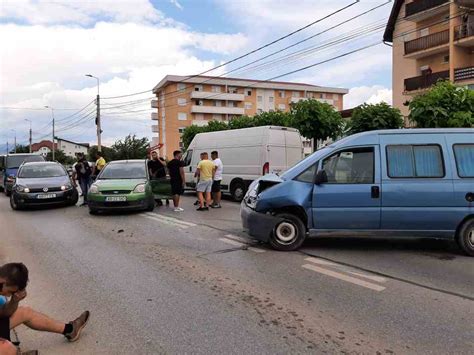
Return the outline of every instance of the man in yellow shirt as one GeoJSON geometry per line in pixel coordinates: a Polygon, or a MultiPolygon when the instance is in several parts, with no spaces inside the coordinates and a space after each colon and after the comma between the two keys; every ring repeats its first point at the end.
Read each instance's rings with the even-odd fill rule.
{"type": "Polygon", "coordinates": [[[103,157],[101,152],[97,152],[96,155],[96,161],[93,174],[95,176],[97,176],[104,167],[106,164],[106,162],[104,158],[103,157]]]}
{"type": "Polygon", "coordinates": [[[199,207],[196,211],[205,211],[209,210],[208,206],[210,206],[211,202],[211,193],[213,180],[215,172],[215,166],[213,162],[208,159],[208,152],[204,152],[200,154],[201,160],[198,165],[195,176],[199,177],[199,181],[197,185],[197,190],[199,201],[199,207]],[[204,205],[204,195],[205,193],[205,198],[207,206],[204,205]]]}

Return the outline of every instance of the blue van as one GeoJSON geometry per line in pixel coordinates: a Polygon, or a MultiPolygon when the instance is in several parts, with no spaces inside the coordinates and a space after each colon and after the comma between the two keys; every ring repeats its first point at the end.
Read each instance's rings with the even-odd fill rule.
{"type": "Polygon", "coordinates": [[[17,154],[11,154],[0,156],[0,191],[3,190],[7,196],[10,196],[15,180],[17,172],[20,166],[24,162],[36,162],[45,161],[42,155],[35,153],[19,153],[17,154]]]}
{"type": "Polygon", "coordinates": [[[455,240],[467,255],[474,256],[474,129],[414,129],[370,131],[346,137],[314,153],[281,175],[266,175],[251,184],[241,206],[241,216],[244,228],[256,239],[269,243],[274,249],[286,251],[297,250],[308,236],[337,235],[365,236],[428,237],[455,240]]]}

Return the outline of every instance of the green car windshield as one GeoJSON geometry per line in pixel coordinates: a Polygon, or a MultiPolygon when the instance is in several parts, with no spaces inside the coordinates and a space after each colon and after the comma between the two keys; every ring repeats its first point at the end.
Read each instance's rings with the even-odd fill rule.
{"type": "Polygon", "coordinates": [[[99,179],[146,179],[147,175],[145,166],[144,162],[129,162],[125,163],[112,163],[107,165],[102,172],[98,178],[99,179]]]}

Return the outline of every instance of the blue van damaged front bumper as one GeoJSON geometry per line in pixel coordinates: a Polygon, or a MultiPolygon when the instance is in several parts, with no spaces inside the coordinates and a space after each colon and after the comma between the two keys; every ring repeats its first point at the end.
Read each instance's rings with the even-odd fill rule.
{"type": "Polygon", "coordinates": [[[267,243],[277,223],[281,221],[281,218],[268,214],[258,212],[248,207],[245,203],[245,200],[241,204],[241,218],[243,227],[246,232],[251,236],[259,240],[267,243]]]}

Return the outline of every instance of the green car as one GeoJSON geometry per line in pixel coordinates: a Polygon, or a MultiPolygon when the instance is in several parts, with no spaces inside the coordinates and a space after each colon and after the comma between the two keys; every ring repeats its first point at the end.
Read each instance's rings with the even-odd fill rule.
{"type": "Polygon", "coordinates": [[[126,210],[140,210],[153,211],[155,204],[154,195],[149,177],[146,160],[124,160],[120,161],[113,161],[107,164],[97,177],[96,181],[92,184],[88,192],[87,197],[90,214],[96,214],[101,211],[126,210]]]}

